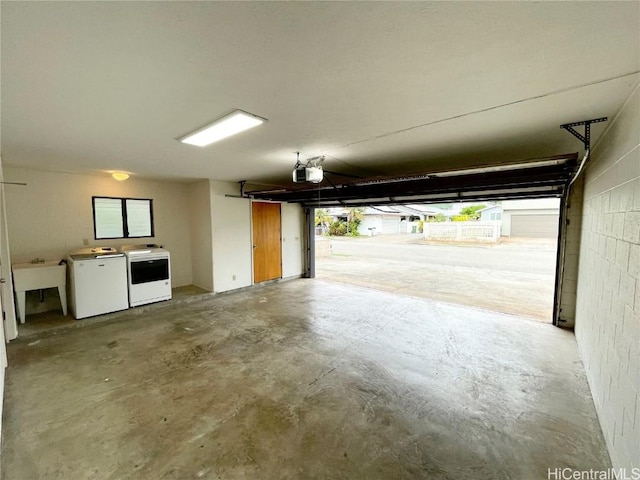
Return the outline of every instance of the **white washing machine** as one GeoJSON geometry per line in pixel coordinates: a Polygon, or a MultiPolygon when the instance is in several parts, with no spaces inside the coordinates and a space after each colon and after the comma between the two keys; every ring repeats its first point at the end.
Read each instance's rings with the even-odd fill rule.
{"type": "Polygon", "coordinates": [[[76,319],[80,319],[126,309],[129,308],[127,286],[127,263],[124,254],[111,247],[95,247],[70,251],[68,258],[68,268],[70,279],[70,305],[71,311],[76,319]]]}

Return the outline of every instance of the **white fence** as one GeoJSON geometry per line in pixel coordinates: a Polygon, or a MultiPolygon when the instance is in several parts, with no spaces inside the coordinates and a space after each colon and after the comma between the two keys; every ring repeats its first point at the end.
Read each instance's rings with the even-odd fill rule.
{"type": "Polygon", "coordinates": [[[331,241],[325,237],[316,235],[315,240],[315,257],[325,257],[331,255],[331,241]]]}
{"type": "Polygon", "coordinates": [[[468,222],[425,222],[423,226],[424,238],[430,240],[459,241],[477,241],[496,242],[500,235],[500,222],[488,222],[470,221],[468,222]]]}

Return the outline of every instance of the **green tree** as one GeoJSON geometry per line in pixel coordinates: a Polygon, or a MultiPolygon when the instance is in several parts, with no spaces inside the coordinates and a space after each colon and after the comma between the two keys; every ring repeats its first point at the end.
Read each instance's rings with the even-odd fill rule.
{"type": "Polygon", "coordinates": [[[460,212],[460,216],[468,216],[470,221],[471,220],[476,220],[480,218],[480,213],[478,213],[478,211],[483,209],[487,206],[483,204],[481,205],[473,205],[462,208],[460,212]]]}
{"type": "Polygon", "coordinates": [[[365,214],[365,209],[361,207],[353,207],[348,210],[347,219],[347,234],[351,236],[358,236],[359,234],[358,228],[364,218],[365,214]]]}
{"type": "Polygon", "coordinates": [[[329,234],[332,236],[343,236],[347,234],[347,226],[345,222],[341,220],[337,220],[330,223],[329,228],[329,234]]]}
{"type": "Polygon", "coordinates": [[[332,221],[332,217],[326,209],[320,208],[315,210],[315,225],[318,226],[318,225],[323,226],[327,230],[332,221]]]}
{"type": "Polygon", "coordinates": [[[476,220],[476,218],[470,215],[456,215],[452,217],[452,221],[455,222],[464,222],[476,220]]]}

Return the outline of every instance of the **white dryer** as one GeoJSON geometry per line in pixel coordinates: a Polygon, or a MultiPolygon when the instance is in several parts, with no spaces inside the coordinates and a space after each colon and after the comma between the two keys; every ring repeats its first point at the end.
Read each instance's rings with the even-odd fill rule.
{"type": "Polygon", "coordinates": [[[127,256],[128,287],[129,291],[129,303],[131,307],[172,299],[170,258],[170,252],[154,244],[144,244],[140,245],[126,245],[121,247],[121,251],[127,256]]]}
{"type": "Polygon", "coordinates": [[[129,308],[127,286],[127,263],[124,254],[111,247],[94,247],[70,251],[68,258],[68,268],[70,279],[70,308],[75,318],[80,319],[126,309],[129,308]]]}

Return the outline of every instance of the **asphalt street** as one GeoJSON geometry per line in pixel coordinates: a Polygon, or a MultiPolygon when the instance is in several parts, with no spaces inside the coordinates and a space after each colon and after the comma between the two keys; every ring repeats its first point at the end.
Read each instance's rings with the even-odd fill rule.
{"type": "Polygon", "coordinates": [[[371,237],[345,238],[323,240],[331,243],[331,255],[316,258],[316,277],[337,282],[364,286],[376,289],[437,300],[523,316],[546,322],[551,322],[555,271],[556,239],[505,239],[494,245],[466,245],[432,244],[425,242],[419,234],[408,234],[371,237]]]}

